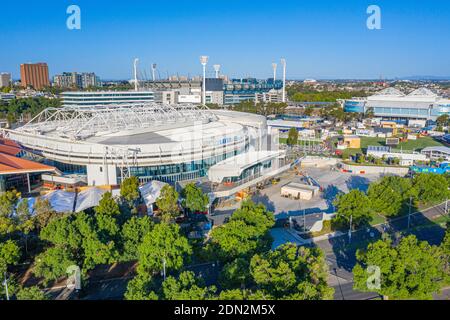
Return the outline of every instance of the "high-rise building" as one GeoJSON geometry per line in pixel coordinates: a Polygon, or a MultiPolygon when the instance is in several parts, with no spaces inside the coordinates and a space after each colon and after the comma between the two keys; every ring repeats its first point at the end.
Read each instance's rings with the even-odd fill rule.
{"type": "Polygon", "coordinates": [[[55,86],[66,88],[83,88],[94,87],[98,86],[99,82],[98,77],[93,73],[83,73],[69,72],[65,72],[60,75],[55,75],[53,81],[55,86]]]}
{"type": "Polygon", "coordinates": [[[45,87],[50,85],[49,78],[48,67],[46,63],[37,63],[33,64],[21,64],[20,67],[21,79],[21,83],[22,87],[32,86],[34,89],[39,90],[45,87]]]}
{"type": "Polygon", "coordinates": [[[9,73],[0,73],[0,87],[8,87],[10,85],[11,81],[11,74],[9,73]]]}

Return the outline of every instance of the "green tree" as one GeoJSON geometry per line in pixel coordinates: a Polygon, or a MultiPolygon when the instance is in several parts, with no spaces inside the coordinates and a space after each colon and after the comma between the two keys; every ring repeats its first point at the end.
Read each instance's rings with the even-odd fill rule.
{"type": "Polygon", "coordinates": [[[336,216],[335,218],[338,224],[344,225],[348,225],[350,221],[350,216],[352,219],[352,227],[363,225],[369,223],[372,218],[373,214],[372,212],[369,198],[367,197],[365,193],[357,189],[353,189],[348,193],[339,195],[334,202],[334,204],[337,208],[336,216]]]}
{"type": "Polygon", "coordinates": [[[47,284],[51,281],[56,280],[66,275],[67,268],[72,265],[77,265],[75,260],[68,250],[62,247],[57,246],[49,248],[42,253],[36,256],[34,265],[33,272],[36,276],[44,278],[44,283],[47,284]]]}
{"type": "Polygon", "coordinates": [[[100,200],[98,206],[95,207],[94,210],[96,214],[101,214],[113,216],[117,216],[120,215],[120,209],[118,204],[112,196],[112,192],[105,192],[100,200]]]}
{"type": "Polygon", "coordinates": [[[15,242],[11,240],[8,240],[0,244],[0,275],[3,275],[8,269],[8,267],[16,265],[19,261],[21,256],[20,248],[19,247],[15,242]]]}
{"type": "Polygon", "coordinates": [[[378,182],[370,184],[367,194],[372,208],[375,212],[387,216],[394,216],[399,214],[410,196],[414,196],[411,180],[409,179],[396,176],[385,176],[378,182]]]}
{"type": "Polygon", "coordinates": [[[61,216],[61,214],[57,213],[51,206],[49,200],[47,199],[36,198],[33,208],[36,221],[36,224],[39,230],[45,227],[52,220],[61,216]]]}
{"type": "Polygon", "coordinates": [[[160,195],[156,200],[156,204],[161,213],[163,220],[167,222],[179,215],[179,210],[178,201],[179,195],[173,187],[169,185],[164,185],[161,190],[160,195]]]}
{"type": "Polygon", "coordinates": [[[138,274],[138,275],[128,282],[127,286],[127,290],[124,296],[125,300],[157,300],[159,299],[158,295],[153,290],[157,290],[154,284],[150,275],[146,273],[138,274]]]}
{"type": "Polygon", "coordinates": [[[17,300],[48,300],[48,296],[41,290],[37,287],[35,286],[31,286],[33,287],[25,287],[20,289],[16,294],[16,296],[17,300]]]}
{"type": "Polygon", "coordinates": [[[138,250],[139,246],[142,242],[145,236],[152,231],[154,224],[148,216],[142,217],[133,217],[124,224],[121,231],[123,246],[123,250],[122,261],[129,261],[138,259],[138,250]]]}
{"type": "Polygon", "coordinates": [[[249,256],[257,252],[261,252],[269,249],[271,244],[272,240],[268,232],[275,222],[273,213],[267,210],[265,206],[261,204],[257,205],[251,201],[244,201],[239,209],[236,210],[230,218],[228,223],[213,229],[211,235],[212,244],[218,248],[217,253],[220,258],[230,261],[241,256],[249,256]]]}
{"type": "Polygon", "coordinates": [[[163,282],[163,286],[162,291],[166,300],[205,300],[213,298],[216,288],[215,286],[206,287],[199,277],[196,277],[194,273],[190,271],[183,271],[177,278],[170,276],[163,282]]]}
{"type": "Polygon", "coordinates": [[[29,235],[36,227],[35,223],[35,219],[33,217],[30,212],[29,207],[28,199],[23,199],[18,205],[16,209],[16,214],[18,222],[18,228],[21,233],[23,241],[25,245],[25,251],[28,255],[28,239],[29,235]]]}
{"type": "Polygon", "coordinates": [[[120,194],[123,199],[128,203],[130,207],[134,207],[135,203],[139,199],[140,195],[139,188],[139,181],[137,177],[133,176],[130,177],[125,179],[124,179],[121,185],[120,190],[120,194]]]}
{"type": "Polygon", "coordinates": [[[374,243],[369,244],[366,250],[358,250],[356,255],[357,259],[357,265],[353,268],[354,282],[354,288],[363,291],[374,291],[386,297],[396,299],[431,299],[433,293],[438,292],[442,285],[443,273],[443,267],[442,252],[439,247],[429,245],[426,241],[419,242],[413,234],[402,239],[395,247],[390,239],[380,240],[374,243]],[[373,282],[371,277],[375,271],[368,268],[372,266],[374,268],[379,268],[380,275],[379,283],[373,282]]]}
{"type": "Polygon", "coordinates": [[[278,299],[315,300],[332,299],[334,290],[327,285],[327,266],[322,250],[315,248],[297,247],[295,244],[289,243],[283,245],[275,250],[253,256],[250,263],[250,271],[255,282],[259,289],[278,299]]]}
{"type": "Polygon", "coordinates": [[[97,226],[100,233],[100,238],[104,241],[116,241],[120,230],[119,220],[118,219],[121,213],[120,210],[119,205],[112,196],[111,192],[107,192],[103,194],[102,198],[99,202],[98,206],[95,207],[94,210],[96,214],[95,219],[96,217],[97,226]]]}
{"type": "Polygon", "coordinates": [[[450,230],[449,226],[450,222],[448,222],[447,225],[447,229],[442,243],[441,244],[441,248],[443,255],[443,260],[445,276],[446,278],[445,283],[450,283],[450,230]]]}
{"type": "Polygon", "coordinates": [[[205,212],[209,203],[209,199],[207,195],[202,192],[201,188],[197,187],[194,183],[188,183],[182,192],[182,206],[192,212],[205,212]]]}
{"type": "Polygon", "coordinates": [[[433,203],[439,201],[443,201],[449,197],[448,182],[445,176],[437,174],[427,173],[422,173],[415,176],[413,180],[413,185],[419,201],[424,204],[428,204],[433,203]]]}
{"type": "Polygon", "coordinates": [[[447,126],[450,124],[450,118],[448,114],[441,114],[436,120],[437,125],[442,127],[447,126]]]}
{"type": "Polygon", "coordinates": [[[237,287],[238,288],[244,289],[250,285],[252,280],[250,273],[249,267],[250,265],[248,259],[238,258],[226,264],[225,264],[221,272],[219,279],[220,284],[224,288],[232,289],[237,287]]]}
{"type": "Polygon", "coordinates": [[[298,141],[298,132],[296,128],[294,127],[293,127],[289,129],[288,133],[288,137],[286,143],[290,146],[297,145],[298,141]]]}
{"type": "Polygon", "coordinates": [[[9,235],[15,232],[17,228],[18,223],[17,218],[14,214],[17,203],[21,193],[14,191],[7,191],[0,194],[0,236],[5,235],[9,235]]]}
{"type": "Polygon", "coordinates": [[[181,235],[179,226],[175,224],[160,223],[155,225],[153,229],[144,236],[142,243],[139,247],[138,252],[139,259],[138,272],[145,272],[149,273],[162,271],[164,261],[167,271],[174,270],[179,270],[182,266],[188,255],[192,254],[192,249],[188,242],[187,238],[181,235]]]}

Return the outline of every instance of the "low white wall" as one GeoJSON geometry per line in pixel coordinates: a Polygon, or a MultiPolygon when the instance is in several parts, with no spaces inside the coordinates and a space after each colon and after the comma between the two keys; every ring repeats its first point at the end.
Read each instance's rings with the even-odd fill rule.
{"type": "Polygon", "coordinates": [[[350,172],[348,173],[361,174],[392,174],[396,175],[403,176],[407,175],[409,171],[409,167],[401,167],[379,166],[369,166],[351,165],[343,163],[342,164],[342,169],[348,171],[350,172]]]}
{"type": "Polygon", "coordinates": [[[332,166],[337,164],[338,160],[337,158],[316,157],[310,156],[308,156],[304,158],[300,161],[301,167],[317,167],[332,166]]]}

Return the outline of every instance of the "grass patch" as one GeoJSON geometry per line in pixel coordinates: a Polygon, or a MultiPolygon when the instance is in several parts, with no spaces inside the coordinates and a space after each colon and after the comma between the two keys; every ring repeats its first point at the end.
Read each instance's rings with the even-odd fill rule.
{"type": "MultiPolygon", "coordinates": [[[[436,140],[431,137],[425,136],[426,137],[421,137],[416,140],[409,140],[404,142],[400,142],[393,150],[394,151],[401,150],[399,149],[414,151],[420,151],[426,147],[437,146],[444,146],[444,144],[436,140]]],[[[368,146],[385,146],[385,138],[371,137],[361,137],[361,149],[367,149],[368,146]]]]}
{"type": "Polygon", "coordinates": [[[372,218],[370,222],[370,225],[377,225],[383,223],[387,222],[386,221],[386,218],[384,216],[377,214],[375,214],[372,218]]]}

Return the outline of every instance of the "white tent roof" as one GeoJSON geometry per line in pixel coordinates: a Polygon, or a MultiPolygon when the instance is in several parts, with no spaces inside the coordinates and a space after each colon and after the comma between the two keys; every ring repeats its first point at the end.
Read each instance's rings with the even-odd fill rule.
{"type": "Polygon", "coordinates": [[[107,191],[97,188],[93,187],[82,191],[77,195],[77,202],[75,208],[75,212],[79,212],[89,208],[97,206],[103,195],[107,191]]]}
{"type": "Polygon", "coordinates": [[[42,198],[44,199],[48,199],[53,209],[58,212],[72,212],[74,205],[75,197],[75,193],[62,190],[56,190],[52,192],[43,196],[42,198]]]}
{"type": "Polygon", "coordinates": [[[142,197],[144,200],[147,207],[156,202],[156,199],[159,197],[162,187],[167,184],[163,182],[154,180],[152,181],[147,183],[139,187],[140,192],[142,197]]]}

